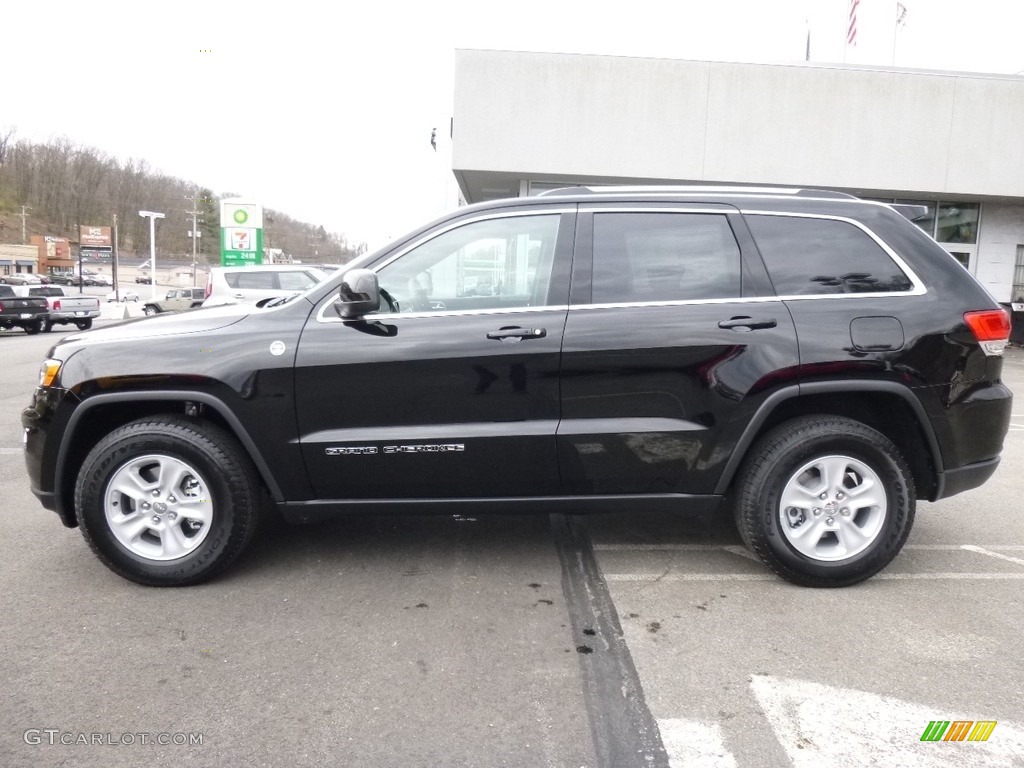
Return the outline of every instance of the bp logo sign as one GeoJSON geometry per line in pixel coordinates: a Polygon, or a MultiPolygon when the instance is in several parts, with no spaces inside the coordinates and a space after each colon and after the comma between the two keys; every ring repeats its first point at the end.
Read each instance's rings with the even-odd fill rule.
{"type": "Polygon", "coordinates": [[[260,264],[263,260],[263,216],[262,207],[258,202],[241,199],[227,199],[221,201],[220,219],[221,235],[221,264],[228,265],[260,264]]]}

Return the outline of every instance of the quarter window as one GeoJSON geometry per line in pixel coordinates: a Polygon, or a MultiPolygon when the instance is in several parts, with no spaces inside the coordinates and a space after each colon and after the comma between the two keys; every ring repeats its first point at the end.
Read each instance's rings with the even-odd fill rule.
{"type": "Polygon", "coordinates": [[[302,271],[285,271],[277,273],[280,288],[285,290],[304,291],[316,283],[315,279],[307,273],[302,271]]]}
{"type": "Polygon", "coordinates": [[[747,221],[778,295],[803,295],[908,291],[913,287],[911,281],[884,249],[861,229],[846,221],[788,216],[747,215],[747,221]]]}
{"type": "Polygon", "coordinates": [[[546,305],[560,216],[547,214],[530,216],[514,216],[473,222],[442,233],[405,254],[378,271],[379,284],[401,311],[409,312],[502,309],[546,305]]]}
{"type": "Polygon", "coordinates": [[[740,251],[726,216],[718,214],[645,213],[599,213],[594,215],[593,303],[631,303],[677,301],[739,297],[741,293],[740,251]]]}

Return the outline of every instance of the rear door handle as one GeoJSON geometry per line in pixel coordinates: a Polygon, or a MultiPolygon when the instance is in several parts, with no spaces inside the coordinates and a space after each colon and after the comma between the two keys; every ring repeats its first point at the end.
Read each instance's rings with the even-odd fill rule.
{"type": "Polygon", "coordinates": [[[757,329],[773,328],[777,326],[777,322],[774,318],[762,319],[755,319],[748,316],[734,317],[728,320],[723,320],[718,323],[718,327],[724,329],[731,329],[739,331],[747,331],[757,329]]]}
{"type": "Polygon", "coordinates": [[[517,342],[528,339],[542,338],[546,336],[546,329],[542,328],[529,329],[517,327],[508,327],[487,333],[487,338],[493,340],[517,342]]]}

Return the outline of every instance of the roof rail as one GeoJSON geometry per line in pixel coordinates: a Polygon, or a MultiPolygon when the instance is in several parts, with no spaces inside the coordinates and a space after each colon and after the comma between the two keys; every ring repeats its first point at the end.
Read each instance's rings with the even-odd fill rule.
{"type": "Polygon", "coordinates": [[[565,196],[574,195],[578,196],[608,194],[620,195],[627,194],[681,194],[753,195],[787,195],[807,197],[857,200],[855,196],[847,193],[823,189],[775,187],[707,185],[679,185],[617,186],[613,185],[603,186],[593,186],[578,185],[547,190],[537,196],[565,196]]]}

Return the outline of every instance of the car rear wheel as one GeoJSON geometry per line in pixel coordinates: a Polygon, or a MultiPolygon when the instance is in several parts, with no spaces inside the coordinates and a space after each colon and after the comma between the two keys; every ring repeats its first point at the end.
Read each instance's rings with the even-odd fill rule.
{"type": "Polygon", "coordinates": [[[866,580],[886,567],[897,555],[909,535],[915,512],[915,493],[910,471],[896,446],[877,430],[849,418],[830,416],[801,417],[777,426],[754,445],[738,475],[735,513],[737,526],[744,541],[776,574],[797,585],[819,587],[849,586],[866,580]]]}
{"type": "Polygon", "coordinates": [[[98,557],[112,570],[130,581],[153,586],[183,586],[207,580],[228,566],[244,549],[254,533],[259,509],[259,480],[249,458],[231,436],[212,424],[171,416],[142,419],[119,428],[104,437],[87,456],[78,475],[75,492],[76,515],[85,538],[98,557]]]}
{"type": "Polygon", "coordinates": [[[30,335],[38,334],[41,330],[43,326],[43,321],[37,321],[25,326],[24,327],[25,332],[30,335]]]}
{"type": "Polygon", "coordinates": [[[84,320],[76,321],[76,325],[79,330],[89,330],[92,326],[92,318],[84,320]]]}

